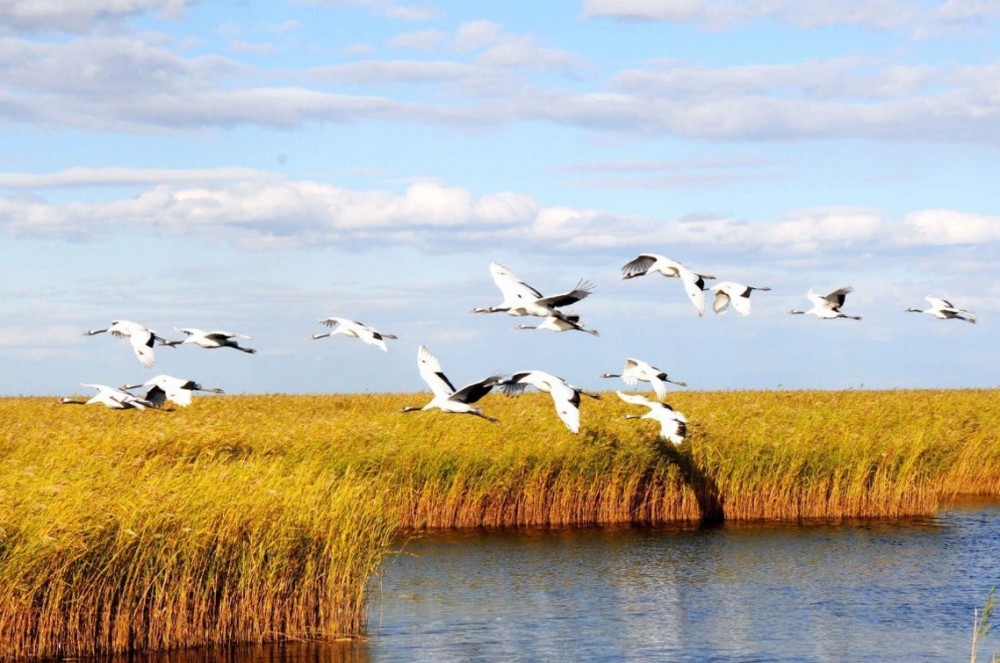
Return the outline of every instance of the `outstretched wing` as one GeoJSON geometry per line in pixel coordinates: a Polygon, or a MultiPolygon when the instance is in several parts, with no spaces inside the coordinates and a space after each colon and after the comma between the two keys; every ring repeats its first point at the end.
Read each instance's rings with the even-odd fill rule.
{"type": "Polygon", "coordinates": [[[366,343],[377,347],[387,353],[387,347],[381,334],[374,329],[361,323],[355,323],[355,332],[360,340],[366,343]]]}
{"type": "Polygon", "coordinates": [[[555,401],[555,405],[557,413],[560,418],[571,432],[575,434],[579,433],[580,422],[579,399],[578,393],[573,401],[555,401]]]}
{"type": "Polygon", "coordinates": [[[190,388],[178,387],[171,390],[167,395],[168,398],[179,406],[184,407],[188,407],[192,402],[192,397],[193,393],[190,388]]]}
{"type": "Polygon", "coordinates": [[[520,395],[525,392],[529,385],[521,380],[529,375],[530,371],[521,371],[512,375],[509,379],[504,381],[499,385],[505,395],[515,397],[520,395]]]}
{"type": "Polygon", "coordinates": [[[570,431],[575,434],[579,432],[580,422],[580,392],[562,381],[560,385],[554,385],[551,390],[551,394],[557,414],[570,431]]]}
{"type": "Polygon", "coordinates": [[[491,391],[492,388],[502,382],[501,376],[494,375],[473,383],[471,383],[456,391],[448,397],[450,400],[469,404],[475,403],[491,391]]]}
{"type": "Polygon", "coordinates": [[[658,398],[661,400],[665,398],[667,394],[666,381],[658,375],[651,375],[649,380],[652,387],[658,398]]]}
{"type": "Polygon", "coordinates": [[[957,310],[950,301],[944,299],[931,296],[928,296],[924,299],[929,302],[934,309],[944,310],[946,309],[957,310]]]}
{"type": "Polygon", "coordinates": [[[628,403],[638,405],[643,405],[648,407],[652,407],[652,403],[644,396],[636,394],[626,394],[617,390],[616,393],[621,400],[628,403]]]}
{"type": "Polygon", "coordinates": [[[581,279],[573,290],[555,295],[539,298],[538,303],[545,306],[554,307],[561,307],[575,303],[585,298],[594,291],[594,285],[581,279]]]}
{"type": "Polygon", "coordinates": [[[510,270],[493,261],[490,267],[492,276],[495,283],[500,290],[503,297],[502,308],[512,308],[537,301],[543,297],[541,293],[521,280],[510,270]]]}
{"type": "Polygon", "coordinates": [[[659,260],[667,260],[663,257],[656,254],[649,254],[643,253],[638,256],[624,265],[621,270],[623,274],[623,278],[630,278],[643,275],[647,273],[651,266],[659,260]]]}
{"type": "Polygon", "coordinates": [[[160,386],[152,386],[147,392],[144,399],[148,401],[154,406],[158,408],[162,407],[166,400],[166,393],[160,386]]]}
{"type": "Polygon", "coordinates": [[[729,306],[731,300],[730,296],[726,290],[720,287],[714,288],[715,292],[713,300],[713,309],[715,313],[720,314],[725,313],[729,306]]]}
{"type": "Polygon", "coordinates": [[[150,368],[155,361],[154,353],[152,347],[155,341],[153,334],[147,330],[141,333],[133,332],[129,337],[134,353],[142,365],[146,368],[150,368]]]}
{"type": "Polygon", "coordinates": [[[845,302],[847,294],[853,291],[852,287],[848,286],[846,287],[840,288],[826,295],[824,298],[830,308],[834,311],[839,311],[845,302]]]}
{"type": "Polygon", "coordinates": [[[422,344],[418,349],[418,356],[417,356],[419,372],[422,378],[436,396],[448,398],[455,392],[455,388],[445,375],[438,359],[425,347],[422,344]]]}
{"type": "Polygon", "coordinates": [[[215,330],[210,332],[205,333],[205,337],[211,339],[220,343],[224,343],[226,339],[235,338],[241,338],[249,340],[252,340],[252,337],[245,335],[219,330],[215,330]]]}
{"type": "Polygon", "coordinates": [[[703,315],[705,310],[704,287],[705,284],[704,277],[686,268],[681,268],[679,272],[685,290],[698,312],[699,316],[703,315]]]}

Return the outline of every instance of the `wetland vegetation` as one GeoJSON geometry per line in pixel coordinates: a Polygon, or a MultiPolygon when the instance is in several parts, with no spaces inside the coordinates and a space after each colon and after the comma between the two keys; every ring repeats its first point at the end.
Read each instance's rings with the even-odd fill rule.
{"type": "Polygon", "coordinates": [[[659,439],[655,422],[622,420],[631,409],[612,395],[583,404],[581,433],[573,436],[557,419],[548,395],[531,393],[514,400],[491,394],[480,404],[501,423],[433,412],[403,415],[397,411],[422,399],[411,394],[205,397],[186,410],[141,412],[55,406],[50,398],[3,398],[0,406],[0,658],[66,656],[278,639],[353,637],[363,633],[367,586],[398,532],[420,528],[579,525],[697,521],[880,517],[930,514],[956,494],[1000,495],[1000,414],[996,390],[909,391],[684,392],[671,394],[670,403],[692,421],[687,440],[678,448],[659,439]]]}

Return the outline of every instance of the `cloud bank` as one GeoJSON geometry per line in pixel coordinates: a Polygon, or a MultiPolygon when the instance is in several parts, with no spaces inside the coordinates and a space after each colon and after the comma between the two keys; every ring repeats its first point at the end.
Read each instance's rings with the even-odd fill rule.
{"type": "Polygon", "coordinates": [[[651,250],[656,246],[696,244],[721,253],[761,251],[774,255],[820,255],[849,249],[858,252],[892,248],[991,245],[1000,242],[1000,217],[950,209],[918,209],[898,219],[888,219],[876,209],[832,207],[789,211],[783,218],[751,220],[700,215],[696,218],[662,219],[568,206],[544,206],[531,195],[507,190],[478,195],[467,188],[420,180],[402,190],[352,189],[312,180],[286,180],[275,174],[240,168],[186,171],[114,168],[71,170],[38,175],[0,172],[0,187],[15,191],[0,197],[0,231],[10,238],[93,241],[123,233],[143,232],[155,236],[195,237],[252,251],[363,244],[374,247],[407,246],[436,250],[505,244],[581,252],[621,247],[651,250]],[[132,197],[90,202],[55,203],[45,200],[39,193],[57,187],[89,187],[101,185],[128,185],[143,188],[132,197]]]}

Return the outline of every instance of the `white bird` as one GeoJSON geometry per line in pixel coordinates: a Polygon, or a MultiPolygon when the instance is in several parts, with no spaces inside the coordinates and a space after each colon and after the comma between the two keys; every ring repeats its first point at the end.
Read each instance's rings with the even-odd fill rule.
{"type": "Polygon", "coordinates": [[[718,314],[725,313],[730,304],[742,316],[750,316],[751,310],[750,296],[753,290],[770,291],[771,287],[763,287],[749,286],[729,281],[723,281],[710,288],[715,293],[713,301],[713,310],[718,314]]]}
{"type": "Polygon", "coordinates": [[[687,386],[685,382],[674,381],[669,379],[667,373],[658,368],[653,366],[646,362],[635,358],[627,358],[625,367],[620,374],[604,373],[598,377],[607,378],[621,377],[628,386],[636,385],[637,381],[651,382],[650,383],[658,398],[662,400],[667,394],[666,382],[682,386],[687,386]]]}
{"type": "Polygon", "coordinates": [[[647,406],[650,410],[644,415],[626,415],[624,419],[650,419],[660,422],[660,437],[671,442],[675,445],[680,445],[686,436],[687,428],[687,419],[683,414],[674,410],[667,404],[656,401],[651,401],[640,395],[631,395],[616,391],[621,400],[631,404],[647,406]]]}
{"type": "Polygon", "coordinates": [[[802,311],[793,309],[788,313],[795,314],[810,314],[822,319],[849,318],[847,319],[861,320],[860,316],[848,315],[840,311],[846,299],[846,295],[854,290],[851,286],[847,286],[831,292],[823,297],[811,289],[807,294],[808,298],[813,302],[813,306],[808,310],[802,311]]]}
{"type": "Polygon", "coordinates": [[[153,407],[153,403],[121,390],[106,385],[82,383],[82,386],[97,389],[98,393],[87,401],[78,400],[70,398],[62,398],[58,403],[63,404],[71,404],[86,405],[101,404],[112,409],[132,409],[143,410],[147,407],[153,407]]]}
{"type": "Polygon", "coordinates": [[[563,332],[573,330],[581,331],[596,336],[600,335],[597,330],[585,328],[580,321],[580,316],[576,314],[564,313],[559,316],[548,316],[538,325],[519,324],[514,328],[519,330],[528,329],[533,329],[546,330],[554,332],[563,332]]]}
{"type": "Polygon", "coordinates": [[[144,399],[155,407],[162,407],[167,399],[182,407],[186,407],[191,404],[193,391],[202,391],[220,394],[224,393],[222,389],[212,388],[203,388],[199,383],[166,375],[159,375],[143,383],[134,385],[122,386],[122,392],[143,387],[149,388],[144,399]]]}
{"type": "Polygon", "coordinates": [[[385,352],[387,347],[383,339],[398,339],[395,335],[382,333],[371,327],[359,322],[339,317],[327,317],[319,322],[333,328],[331,332],[311,335],[312,340],[340,335],[358,338],[367,344],[373,345],[385,352]]]}
{"type": "Polygon", "coordinates": [[[562,312],[557,311],[557,308],[578,302],[593,292],[594,287],[591,283],[581,280],[574,289],[568,292],[547,297],[521,280],[508,269],[495,262],[491,262],[490,269],[493,278],[503,297],[503,302],[497,306],[473,308],[472,312],[479,313],[505,312],[514,316],[565,317],[562,312]]]}
{"type": "Polygon", "coordinates": [[[165,341],[161,343],[173,347],[184,344],[194,344],[207,349],[211,349],[227,347],[233,348],[249,354],[256,354],[256,349],[240,346],[236,338],[251,339],[251,337],[224,331],[213,331],[207,332],[194,328],[174,328],[188,336],[182,341],[165,341]]]}
{"type": "Polygon", "coordinates": [[[965,309],[955,307],[950,301],[931,296],[926,296],[925,299],[931,304],[930,308],[923,310],[911,307],[906,309],[907,312],[915,312],[926,313],[940,319],[958,319],[973,323],[977,322],[975,314],[965,309]]]}
{"type": "Polygon", "coordinates": [[[499,421],[483,413],[481,408],[472,406],[494,387],[500,383],[502,378],[494,375],[467,385],[457,391],[444,373],[438,359],[424,346],[420,344],[417,355],[418,368],[422,378],[430,388],[434,396],[432,400],[422,407],[407,406],[400,411],[405,412],[422,411],[437,409],[448,413],[471,414],[495,422],[499,421]]]}
{"type": "Polygon", "coordinates": [[[543,371],[533,370],[515,373],[509,378],[500,383],[505,394],[509,396],[519,396],[529,385],[544,393],[549,393],[553,401],[557,414],[571,432],[575,434],[579,432],[580,418],[580,408],[581,393],[595,399],[600,399],[600,395],[572,386],[563,379],[543,371]]]}
{"type": "Polygon", "coordinates": [[[698,312],[699,316],[703,315],[705,310],[704,292],[705,288],[705,281],[714,279],[714,276],[698,274],[681,263],[658,254],[642,253],[622,267],[623,280],[639,277],[656,271],[666,277],[680,277],[687,294],[698,312]]]}
{"type": "Polygon", "coordinates": [[[135,354],[142,365],[146,368],[150,368],[155,362],[153,347],[157,340],[164,344],[169,344],[155,332],[138,323],[125,320],[114,320],[108,328],[87,330],[83,335],[94,335],[107,332],[118,338],[128,338],[135,354]]]}

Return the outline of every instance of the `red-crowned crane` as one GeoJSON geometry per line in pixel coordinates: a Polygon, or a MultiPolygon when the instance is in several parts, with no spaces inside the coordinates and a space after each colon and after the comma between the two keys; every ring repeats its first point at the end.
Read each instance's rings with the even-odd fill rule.
{"type": "Polygon", "coordinates": [[[319,322],[333,328],[330,332],[311,335],[312,340],[339,335],[357,338],[367,344],[373,345],[385,352],[387,347],[384,339],[398,339],[395,335],[383,333],[365,324],[342,317],[327,317],[319,322]]]}
{"type": "Polygon", "coordinates": [[[182,341],[166,341],[162,344],[173,346],[188,344],[193,344],[206,349],[227,348],[233,348],[249,354],[256,354],[255,349],[239,345],[237,338],[251,339],[251,337],[224,331],[204,331],[194,328],[174,328],[188,336],[182,341]]]}
{"type": "Polygon", "coordinates": [[[114,320],[109,327],[105,328],[88,330],[83,335],[94,335],[107,332],[118,338],[128,338],[135,354],[141,364],[146,368],[150,368],[155,362],[153,347],[156,341],[166,344],[170,343],[157,335],[157,333],[138,323],[125,320],[114,320]]]}
{"type": "Polygon", "coordinates": [[[481,408],[472,406],[502,381],[502,377],[494,375],[469,384],[460,389],[456,390],[445,374],[438,359],[424,346],[420,344],[417,355],[418,367],[421,377],[430,388],[433,394],[432,400],[422,407],[406,406],[400,412],[427,411],[435,408],[448,413],[471,414],[496,423],[497,419],[484,414],[481,408]]]}
{"type": "Polygon", "coordinates": [[[770,287],[749,286],[729,281],[722,281],[709,288],[715,292],[713,300],[713,309],[716,314],[724,314],[730,305],[742,316],[749,316],[751,312],[750,296],[753,290],[770,291],[770,287]]]}
{"type": "Polygon", "coordinates": [[[491,262],[490,267],[491,274],[503,297],[503,302],[499,306],[478,307],[471,310],[476,313],[485,313],[504,312],[514,316],[565,317],[557,308],[575,303],[593,293],[594,288],[591,283],[581,280],[573,290],[560,294],[547,297],[520,279],[505,267],[495,262],[491,262]]]}
{"type": "Polygon", "coordinates": [[[625,367],[620,374],[604,373],[598,377],[607,378],[619,377],[629,386],[635,385],[637,381],[649,382],[659,399],[663,399],[667,393],[666,382],[682,386],[687,386],[685,382],[670,380],[666,372],[644,361],[627,357],[625,367]]]}
{"type": "Polygon", "coordinates": [[[518,396],[529,386],[533,387],[542,392],[550,394],[554,404],[557,414],[571,432],[575,434],[579,432],[580,420],[580,409],[581,394],[599,400],[600,395],[572,386],[563,379],[543,371],[535,370],[516,372],[499,384],[507,396],[518,396]]]}
{"type": "Polygon", "coordinates": [[[655,272],[667,277],[679,277],[688,296],[694,305],[700,317],[704,314],[705,308],[704,292],[705,288],[705,281],[714,279],[714,276],[699,274],[679,262],[658,254],[643,253],[622,266],[623,280],[634,278],[655,272]]]}
{"type": "Polygon", "coordinates": [[[792,309],[789,313],[794,314],[806,314],[813,315],[821,319],[830,319],[843,318],[861,320],[862,317],[845,314],[840,310],[846,300],[846,295],[853,291],[853,287],[847,286],[833,291],[824,296],[817,293],[811,289],[806,295],[813,303],[813,307],[805,311],[792,309]]]}
{"type": "Polygon", "coordinates": [[[196,382],[166,375],[158,375],[143,383],[124,386],[120,389],[126,391],[143,387],[147,388],[144,400],[156,407],[162,407],[167,399],[180,406],[185,408],[191,404],[193,392],[200,391],[222,394],[223,390],[215,388],[205,388],[196,382]]]}
{"type": "Polygon", "coordinates": [[[956,307],[950,301],[932,296],[926,296],[925,298],[932,306],[927,309],[907,308],[906,312],[916,312],[928,314],[940,319],[958,319],[973,323],[977,322],[975,314],[967,310],[956,307]]]}
{"type": "Polygon", "coordinates": [[[648,407],[649,411],[642,415],[626,415],[624,419],[651,419],[657,421],[660,425],[660,437],[671,442],[675,445],[680,445],[686,436],[687,428],[687,419],[683,414],[674,410],[667,404],[657,401],[651,401],[643,396],[626,394],[616,391],[617,395],[624,401],[628,403],[648,407]]]}

